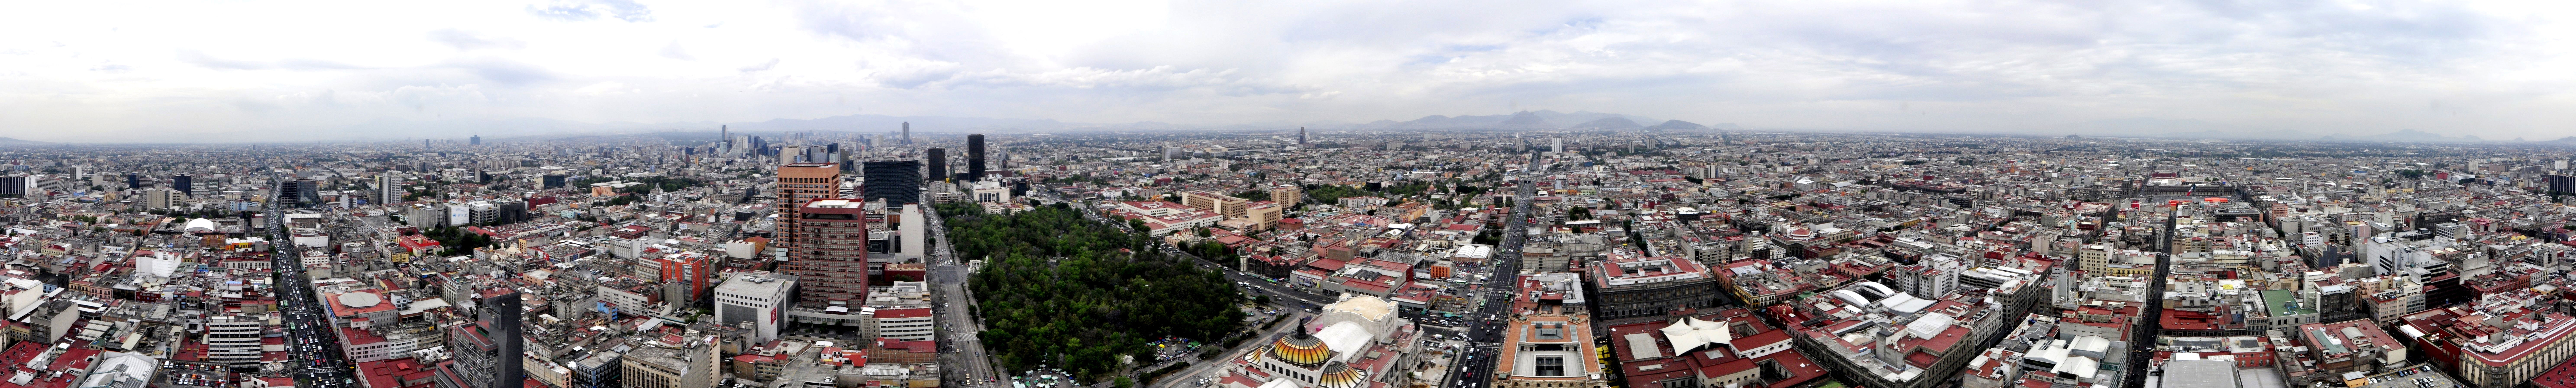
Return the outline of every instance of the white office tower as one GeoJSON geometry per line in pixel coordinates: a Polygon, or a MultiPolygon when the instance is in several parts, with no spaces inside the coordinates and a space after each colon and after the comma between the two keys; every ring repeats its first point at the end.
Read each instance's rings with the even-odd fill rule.
{"type": "Polygon", "coordinates": [[[798,299],[793,293],[796,277],[764,271],[737,272],[715,289],[716,318],[721,325],[750,329],[756,342],[764,342],[776,339],[786,310],[798,299]]]}
{"type": "Polygon", "coordinates": [[[175,190],[167,189],[151,189],[143,192],[146,207],[150,209],[172,209],[184,206],[187,198],[186,194],[175,190]]]}
{"type": "Polygon", "coordinates": [[[401,182],[394,178],[390,173],[375,176],[372,183],[374,194],[373,202],[379,205],[399,203],[404,193],[397,185],[401,182]]]}
{"type": "Polygon", "coordinates": [[[261,363],[262,355],[262,337],[264,321],[256,318],[244,316],[214,316],[204,326],[203,336],[206,347],[206,361],[237,366],[255,366],[261,363]]]}
{"type": "Polygon", "coordinates": [[[1551,152],[1560,153],[1564,152],[1564,138],[1560,137],[1553,137],[1552,142],[1551,152]]]}
{"type": "Polygon", "coordinates": [[[926,243],[927,235],[925,227],[927,222],[919,204],[903,204],[901,210],[901,224],[897,227],[901,237],[900,248],[904,253],[914,256],[924,256],[927,251],[926,243]]]}

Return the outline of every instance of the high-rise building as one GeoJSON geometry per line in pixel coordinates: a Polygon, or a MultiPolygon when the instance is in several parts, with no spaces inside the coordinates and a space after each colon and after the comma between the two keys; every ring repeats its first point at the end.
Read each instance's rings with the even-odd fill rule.
{"type": "Polygon", "coordinates": [[[828,162],[846,166],[842,169],[847,170],[847,159],[841,148],[839,143],[829,143],[824,146],[824,153],[818,157],[824,158],[820,162],[828,162]]]}
{"type": "Polygon", "coordinates": [[[135,189],[145,188],[142,183],[140,174],[129,173],[125,175],[126,184],[128,188],[137,188],[135,189]]]}
{"type": "Polygon", "coordinates": [[[925,159],[927,170],[926,181],[945,181],[951,179],[952,175],[948,170],[944,148],[926,148],[925,153],[925,159]]]}
{"type": "Polygon", "coordinates": [[[1246,217],[1247,212],[1248,200],[1227,195],[1203,190],[1184,192],[1182,199],[1185,206],[1216,213],[1230,219],[1246,217]]]}
{"type": "MultiPolygon", "coordinates": [[[[61,175],[37,175],[34,179],[34,186],[41,188],[47,192],[66,192],[71,190],[72,182],[73,177],[61,175]]],[[[40,192],[31,189],[29,194],[35,194],[40,192]]]]}
{"type": "Polygon", "coordinates": [[[863,303],[868,292],[868,254],[870,229],[864,202],[834,199],[809,202],[794,213],[792,235],[785,243],[788,259],[786,272],[798,280],[798,305],[811,308],[841,307],[845,313],[856,309],[856,304],[863,303]]]}
{"type": "Polygon", "coordinates": [[[1285,184],[1268,187],[1266,190],[1270,195],[1270,200],[1279,204],[1284,207],[1292,207],[1302,201],[1302,187],[1292,184],[1285,184]]]}
{"type": "Polygon", "coordinates": [[[968,135],[967,176],[962,180],[980,180],[984,177],[985,169],[985,136],[981,134],[972,134],[968,135]]]}
{"type": "Polygon", "coordinates": [[[308,207],[320,204],[321,200],[318,191],[318,183],[310,180],[294,179],[280,180],[274,193],[275,197],[274,201],[279,201],[280,206],[291,207],[308,207]]]}
{"type": "Polygon", "coordinates": [[[462,384],[461,388],[518,388],[526,378],[522,372],[521,293],[509,292],[477,300],[477,321],[451,327],[446,332],[448,348],[453,351],[454,361],[440,364],[436,373],[441,375],[440,383],[462,384]]]}
{"type": "Polygon", "coordinates": [[[1301,148],[1308,148],[1308,130],[1304,127],[1299,127],[1298,146],[1301,148]]]}
{"type": "MultiPolygon", "coordinates": [[[[147,209],[170,209],[184,206],[187,196],[179,191],[167,189],[149,189],[142,192],[147,209]]],[[[0,189],[6,189],[4,181],[0,181],[0,189]]]]}
{"type": "Polygon", "coordinates": [[[389,174],[379,174],[373,178],[372,188],[375,195],[370,199],[377,204],[389,204],[399,202],[405,193],[399,188],[399,181],[389,174]]]}
{"type": "Polygon", "coordinates": [[[1564,152],[1564,137],[1554,137],[1552,140],[1551,152],[1560,153],[1564,152]]]}
{"type": "Polygon", "coordinates": [[[1185,159],[1184,150],[1179,147],[1173,146],[1165,145],[1160,147],[1159,151],[1160,159],[1164,161],[1170,161],[1185,159]]]}
{"type": "Polygon", "coordinates": [[[778,215],[775,234],[782,246],[794,246],[796,240],[803,235],[795,230],[802,225],[797,222],[797,213],[806,203],[818,200],[839,198],[841,171],[837,165],[829,163],[800,163],[781,166],[778,170],[778,182],[775,189],[778,201],[775,213],[778,215]]]}
{"type": "Polygon", "coordinates": [[[716,318],[721,325],[751,329],[755,342],[764,342],[778,338],[778,330],[784,321],[786,312],[796,301],[796,277],[761,271],[736,272],[716,288],[714,297],[716,318]]]}
{"type": "Polygon", "coordinates": [[[796,163],[784,165],[778,168],[778,183],[775,190],[778,201],[777,213],[782,215],[782,219],[793,219],[792,214],[808,200],[834,198],[841,175],[839,168],[831,163],[796,163]]]}
{"type": "Polygon", "coordinates": [[[888,156],[881,159],[863,162],[864,177],[863,198],[870,202],[885,202],[890,208],[904,204],[919,203],[919,193],[922,186],[920,173],[921,163],[916,160],[901,160],[888,156]]]}
{"type": "Polygon", "coordinates": [[[708,291],[716,286],[715,267],[722,265],[718,258],[700,252],[683,252],[651,260],[658,271],[657,277],[665,286],[662,300],[671,303],[685,305],[695,305],[708,291]]]}
{"type": "Polygon", "coordinates": [[[194,188],[191,176],[186,174],[180,174],[172,177],[172,184],[170,188],[185,193],[194,193],[194,188]]]}
{"type": "Polygon", "coordinates": [[[789,163],[803,163],[810,162],[804,158],[803,152],[805,147],[793,145],[782,146],[779,156],[781,161],[789,163]]]}
{"type": "MultiPolygon", "coordinates": [[[[701,340],[683,339],[677,348],[654,346],[637,348],[619,358],[621,376],[618,381],[625,388],[711,388],[723,374],[717,367],[719,346],[708,344],[701,340]]],[[[827,385],[830,377],[825,377],[827,385]]]]}
{"type": "Polygon", "coordinates": [[[546,174],[541,177],[543,188],[562,188],[566,186],[568,174],[546,174]]]}
{"type": "Polygon", "coordinates": [[[262,334],[264,330],[264,320],[246,316],[224,315],[211,317],[205,325],[203,335],[206,351],[206,361],[227,364],[237,367],[257,367],[262,361],[262,334]]]}
{"type": "Polygon", "coordinates": [[[495,204],[496,206],[497,220],[499,224],[511,224],[528,221],[531,217],[528,208],[528,203],[521,200],[505,200],[495,204]]]}
{"type": "Polygon", "coordinates": [[[480,145],[481,141],[479,135],[474,135],[469,138],[469,145],[480,145]]]}
{"type": "Polygon", "coordinates": [[[913,144],[911,137],[910,127],[908,122],[902,122],[902,128],[901,139],[900,141],[902,145],[909,145],[913,144]]]}
{"type": "Polygon", "coordinates": [[[0,194],[15,195],[24,196],[32,192],[31,187],[33,186],[31,176],[23,175],[16,175],[0,176],[0,194]]]}

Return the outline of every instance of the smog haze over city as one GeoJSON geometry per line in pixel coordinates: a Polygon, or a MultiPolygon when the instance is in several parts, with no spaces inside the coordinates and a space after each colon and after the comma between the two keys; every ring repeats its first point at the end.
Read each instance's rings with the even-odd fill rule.
{"type": "Polygon", "coordinates": [[[2576,5],[2529,2],[2303,1],[1274,2],[588,1],[518,2],[27,2],[0,4],[0,388],[2576,388],[2576,88],[2576,5]]]}

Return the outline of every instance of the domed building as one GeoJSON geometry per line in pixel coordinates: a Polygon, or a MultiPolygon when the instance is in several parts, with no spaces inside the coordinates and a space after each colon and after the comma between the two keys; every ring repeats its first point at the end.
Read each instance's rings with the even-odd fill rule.
{"type": "Polygon", "coordinates": [[[1342,301],[1322,307],[1318,316],[1300,321],[1295,329],[1237,359],[1223,382],[1230,388],[1383,388],[1402,386],[1406,366],[1417,364],[1419,328],[1410,321],[1396,316],[1394,303],[1374,296],[1346,294],[1342,301]]]}

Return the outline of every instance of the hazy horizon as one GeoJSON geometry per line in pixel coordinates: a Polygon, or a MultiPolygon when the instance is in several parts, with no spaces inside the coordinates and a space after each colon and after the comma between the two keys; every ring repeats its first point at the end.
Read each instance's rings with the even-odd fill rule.
{"type": "Polygon", "coordinates": [[[0,136],[55,142],[225,142],[454,137],[877,115],[1215,127],[1239,124],[1404,121],[1431,115],[1495,115],[1524,110],[1584,111],[1761,128],[2050,134],[2143,131],[2292,131],[2312,135],[2373,135],[2408,129],[2456,137],[2552,139],[2571,135],[2572,83],[2568,4],[2412,2],[2229,3],[2225,2],[1586,2],[1374,2],[1263,4],[1189,1],[973,3],[673,2],[612,0],[559,2],[12,4],[0,17],[0,105],[0,136]]]}

